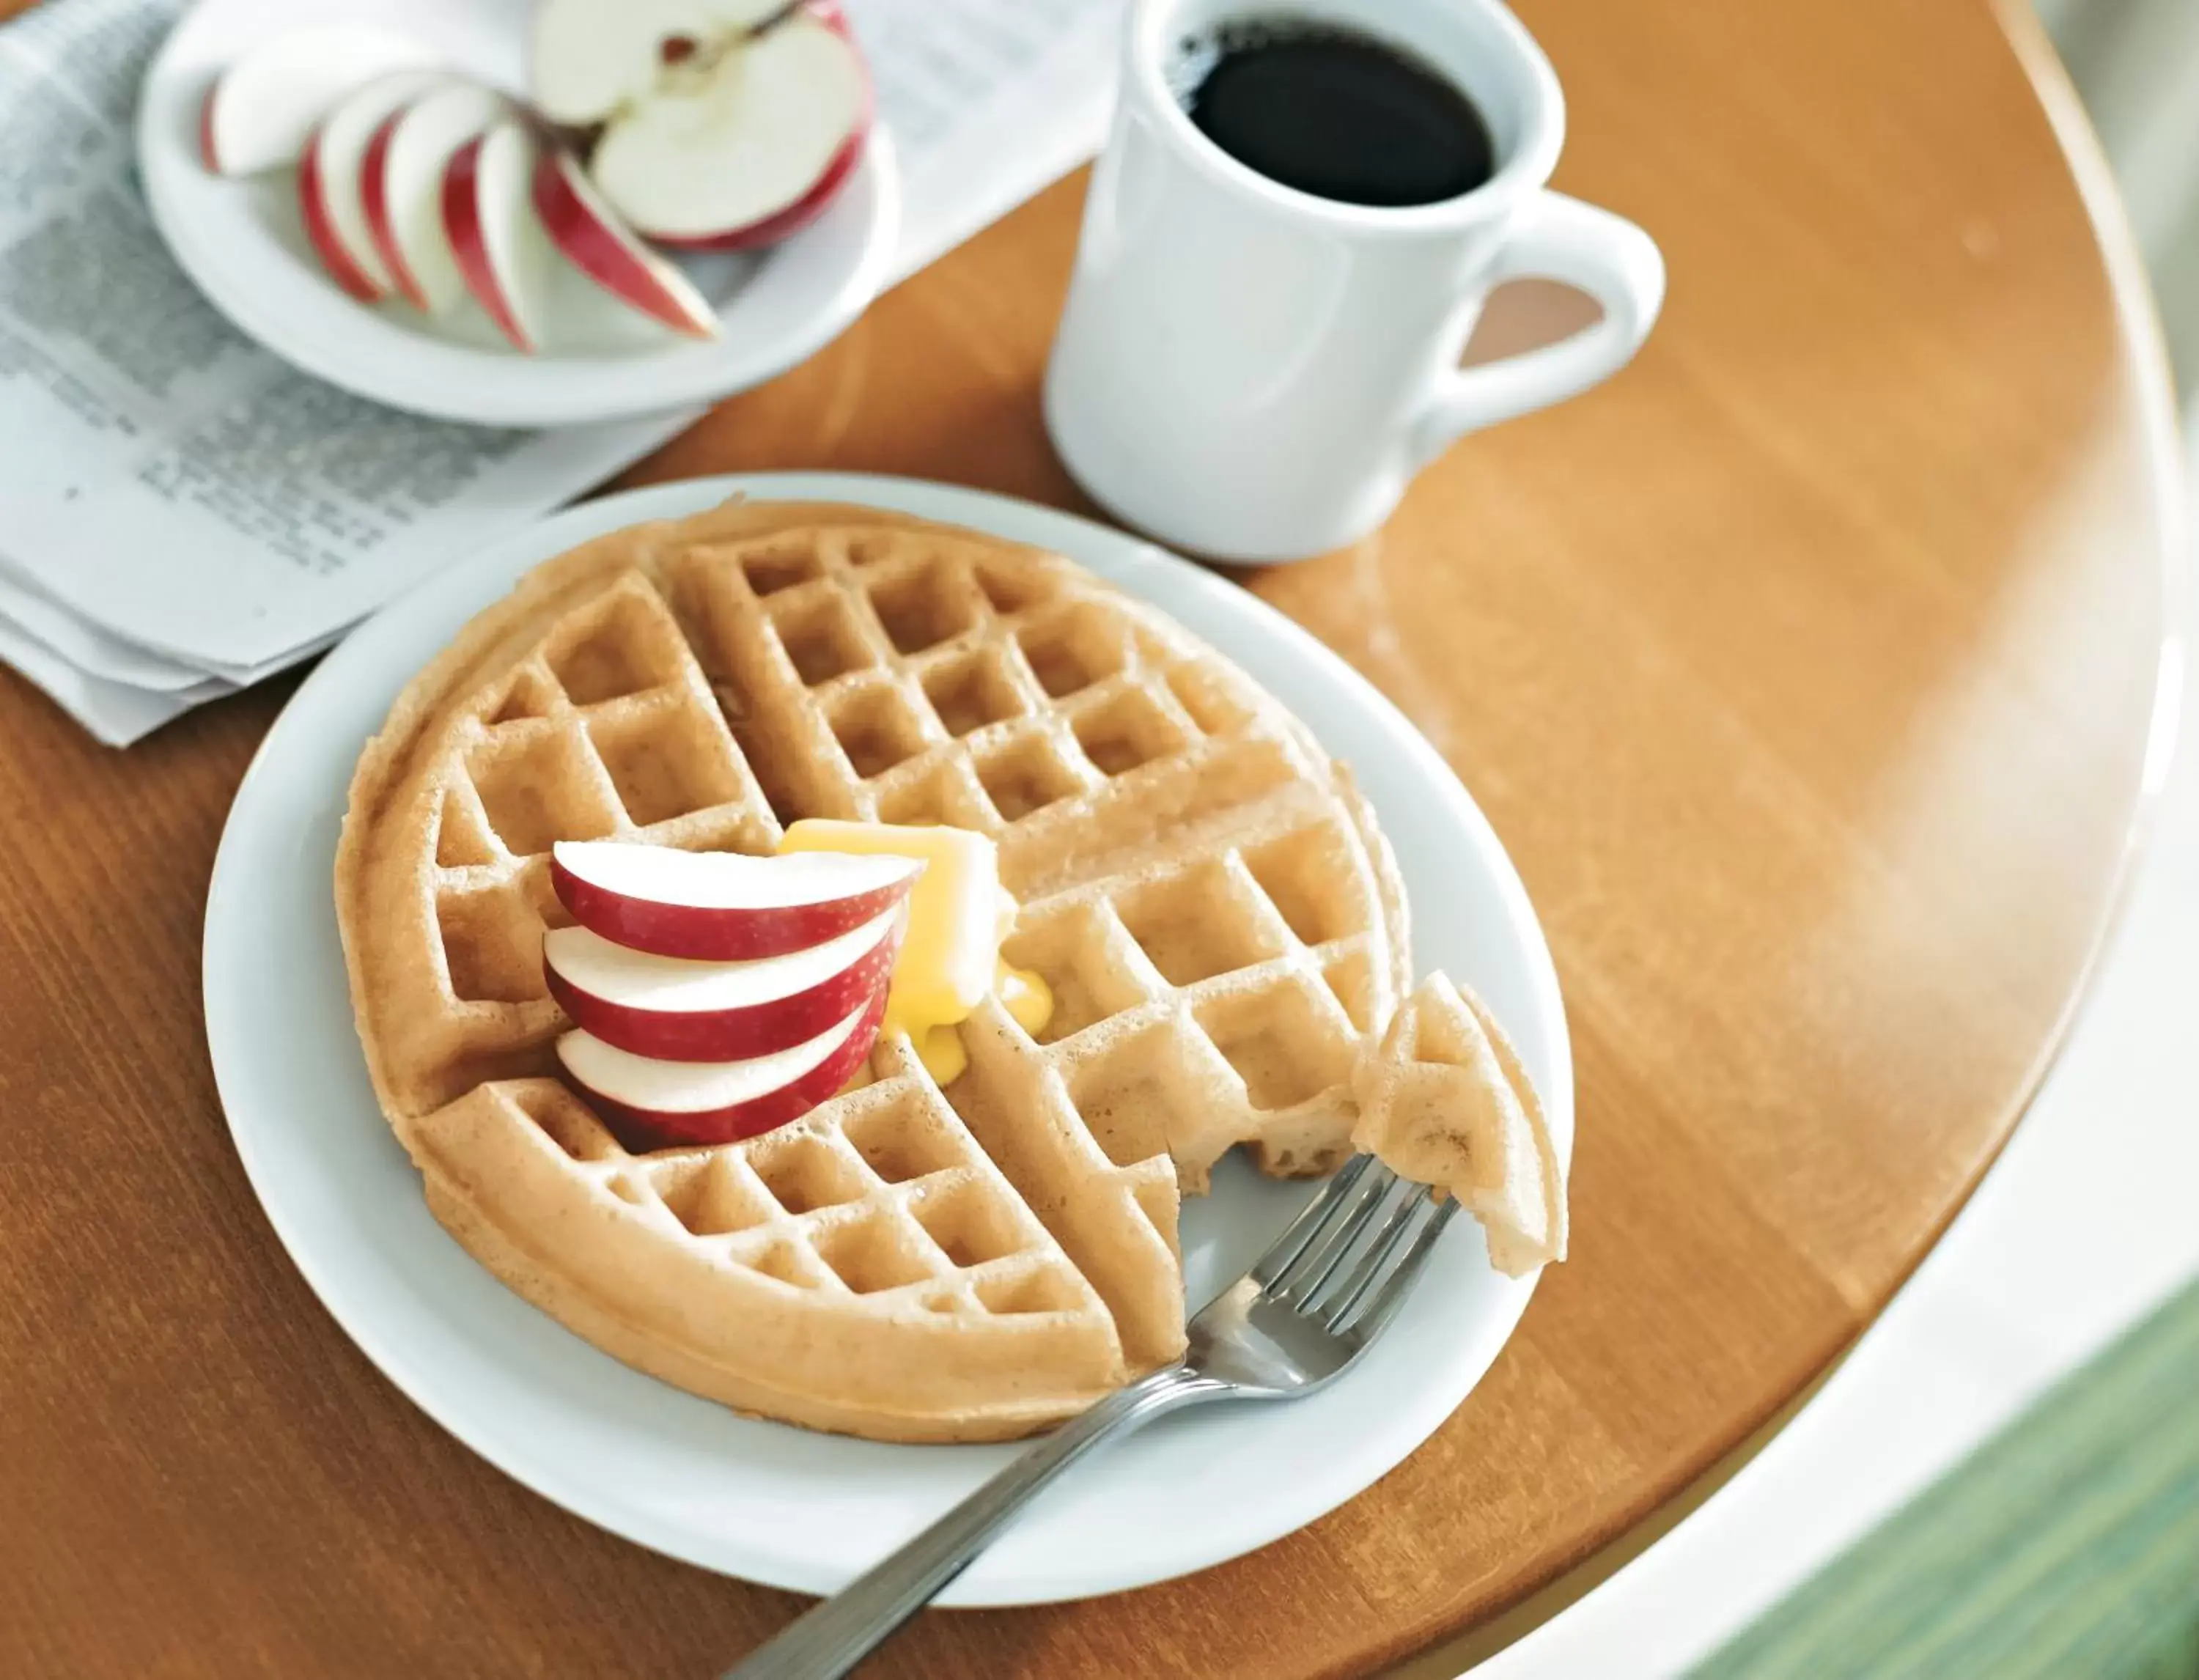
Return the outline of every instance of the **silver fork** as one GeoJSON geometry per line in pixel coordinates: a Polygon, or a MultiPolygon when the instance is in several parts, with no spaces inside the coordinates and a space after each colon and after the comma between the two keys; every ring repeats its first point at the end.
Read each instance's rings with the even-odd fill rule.
{"type": "Polygon", "coordinates": [[[1362,1155],[1339,1170],[1252,1268],[1190,1320],[1186,1357],[1117,1391],[1033,1446],[939,1520],[836,1595],[817,1605],[720,1678],[724,1680],[839,1680],[955,1578],[1036,1494],[1098,1446],[1175,1409],[1210,1400],[1287,1400],[1315,1391],[1344,1371],[1392,1319],[1457,1201],[1433,1202],[1427,1192],[1362,1155]]]}

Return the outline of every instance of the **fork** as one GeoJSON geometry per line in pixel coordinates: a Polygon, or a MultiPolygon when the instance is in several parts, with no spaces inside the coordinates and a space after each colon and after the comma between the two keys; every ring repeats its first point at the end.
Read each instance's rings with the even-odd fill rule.
{"type": "Polygon", "coordinates": [[[1436,1203],[1424,1187],[1401,1180],[1368,1157],[1356,1156],[1339,1170],[1253,1266],[1189,1321],[1185,1357],[1117,1391],[1037,1443],[943,1516],[839,1593],[813,1607],[720,1678],[724,1680],[839,1680],[956,1577],[1034,1496],[1100,1444],[1182,1407],[1215,1400],[1290,1400],[1317,1391],[1345,1370],[1395,1315],[1432,1245],[1459,1205],[1454,1198],[1436,1203]]]}

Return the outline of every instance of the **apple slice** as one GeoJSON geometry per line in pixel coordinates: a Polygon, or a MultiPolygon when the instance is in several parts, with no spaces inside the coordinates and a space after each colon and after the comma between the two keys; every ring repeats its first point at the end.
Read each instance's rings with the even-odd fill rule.
{"type": "Polygon", "coordinates": [[[578,1027],[615,1048],[639,1056],[680,1061],[716,1062],[769,1054],[805,1042],[861,1006],[889,983],[906,919],[898,906],[848,933],[806,949],[750,961],[697,961],[630,950],[580,926],[551,930],[544,939],[545,972],[551,995],[578,1027]]]}
{"type": "Polygon", "coordinates": [[[743,960],[780,955],[836,939],[898,907],[926,865],[910,856],[817,851],[770,856],[688,852],[670,848],[603,841],[558,843],[553,849],[551,880],[558,898],[580,925],[615,944],[653,954],[711,961],[743,960]]]}
{"type": "Polygon", "coordinates": [[[870,118],[869,81],[845,24],[801,11],[752,39],[729,45],[706,63],[704,55],[666,67],[651,94],[611,120],[591,158],[590,174],[604,197],[644,238],[699,248],[738,248],[773,242],[814,219],[858,166],[870,118]]]}
{"type": "Polygon", "coordinates": [[[874,1043],[886,1003],[882,989],[868,1002],[809,1041],[769,1055],[718,1063],[675,1062],[631,1055],[578,1029],[559,1037],[556,1051],[567,1072],[608,1125],[632,1146],[647,1148],[723,1142],[756,1135],[798,1118],[837,1092],[855,1072],[874,1043]]]}
{"type": "Polygon", "coordinates": [[[533,199],[537,215],[560,253],[615,298],[679,332],[705,338],[716,336],[720,326],[714,308],[674,266],[643,245],[616,213],[604,201],[577,161],[560,147],[545,148],[537,160],[533,178],[533,199]]]}
{"type": "Polygon", "coordinates": [[[505,113],[506,102],[498,91],[470,80],[455,80],[400,108],[376,127],[362,159],[360,193],[365,219],[375,248],[400,293],[417,307],[433,315],[446,312],[465,295],[466,287],[445,227],[441,201],[442,182],[451,157],[460,147],[484,132],[505,113]]]}
{"type": "Polygon", "coordinates": [[[361,188],[361,165],[370,140],[386,117],[435,86],[442,79],[432,72],[399,70],[376,78],[345,97],[313,131],[299,160],[298,190],[306,230],[330,277],[347,292],[364,301],[375,302],[392,290],[394,280],[375,245],[367,219],[361,188]]]}
{"type": "Polygon", "coordinates": [[[481,135],[460,145],[446,166],[440,188],[440,212],[445,233],[461,281],[515,347],[531,353],[541,348],[553,248],[532,207],[531,189],[537,147],[524,123],[508,117],[481,135]]]}
{"type": "Polygon", "coordinates": [[[277,34],[249,49],[217,76],[201,106],[199,142],[202,161],[210,171],[236,177],[297,162],[315,125],[345,97],[371,80],[399,69],[426,67],[435,56],[427,46],[398,32],[368,24],[329,24],[296,28],[277,34]]]}

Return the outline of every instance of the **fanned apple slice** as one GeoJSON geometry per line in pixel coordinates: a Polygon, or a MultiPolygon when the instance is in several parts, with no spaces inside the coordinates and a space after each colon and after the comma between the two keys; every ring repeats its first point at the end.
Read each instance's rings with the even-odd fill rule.
{"type": "Polygon", "coordinates": [[[867,1002],[890,980],[903,923],[899,907],[835,939],[782,955],[744,961],[709,962],[653,955],[616,945],[584,927],[557,928],[544,935],[544,964],[550,993],[579,1028],[631,1054],[670,1060],[715,1062],[767,1054],[808,1041],[867,1002]]]}
{"type": "Polygon", "coordinates": [[[373,136],[384,119],[442,80],[435,72],[400,70],[376,78],[347,96],[315,129],[300,155],[298,178],[299,199],[306,231],[330,277],[347,292],[364,301],[375,302],[392,291],[394,281],[372,238],[361,191],[361,164],[373,136]]]}
{"type": "Polygon", "coordinates": [[[715,309],[673,265],[647,248],[593,188],[579,163],[561,148],[545,149],[535,163],[533,178],[533,203],[545,230],[561,254],[616,300],[677,331],[703,339],[717,336],[720,326],[715,309]]]}
{"type": "Polygon", "coordinates": [[[784,954],[837,938],[899,907],[927,865],[922,860],[903,855],[817,850],[770,856],[688,852],[668,847],[600,841],[557,843],[550,873],[556,895],[580,925],[619,945],[660,955],[703,960],[742,960],[784,954]]]}
{"type": "Polygon", "coordinates": [[[371,239],[398,292],[417,308],[432,315],[448,312],[467,292],[441,213],[441,184],[451,157],[459,148],[484,132],[506,112],[506,102],[497,90],[469,80],[455,80],[414,100],[384,119],[374,131],[362,160],[361,199],[371,239]]]}
{"type": "Polygon", "coordinates": [[[875,1042],[886,1002],[883,986],[866,1004],[810,1041],[770,1055],[723,1063],[672,1062],[630,1055],[581,1030],[569,1031],[557,1041],[557,1053],[566,1070],[608,1124],[630,1143],[645,1148],[720,1142],[756,1135],[797,1118],[839,1090],[854,1074],[875,1042]]]}
{"type": "Polygon", "coordinates": [[[536,143],[525,123],[508,117],[457,149],[443,172],[440,207],[445,232],[460,280],[514,347],[531,354],[542,347],[553,250],[532,206],[530,184],[535,166],[536,143]]]}
{"type": "Polygon", "coordinates": [[[257,44],[225,67],[213,81],[201,108],[199,141],[202,161],[209,170],[233,177],[297,163],[316,125],[352,92],[391,71],[428,67],[435,56],[426,45],[394,31],[364,24],[330,24],[293,28],[257,44]]]}
{"type": "Polygon", "coordinates": [[[590,160],[590,175],[605,199],[646,239],[697,248],[740,248],[773,242],[815,219],[859,163],[871,112],[868,79],[844,24],[804,12],[721,51],[708,68],[684,75],[677,64],[665,73],[650,95],[612,118],[590,160]]]}

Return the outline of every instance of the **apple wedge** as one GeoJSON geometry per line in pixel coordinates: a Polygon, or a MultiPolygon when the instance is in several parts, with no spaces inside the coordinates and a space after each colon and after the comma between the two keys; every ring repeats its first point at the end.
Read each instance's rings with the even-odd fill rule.
{"type": "Polygon", "coordinates": [[[798,1118],[839,1090],[856,1071],[874,1043],[886,1005],[883,988],[871,1000],[814,1038],[770,1055],[719,1063],[674,1062],[634,1056],[577,1029],[559,1037],[556,1051],[566,1071],[608,1125],[631,1147],[647,1148],[719,1143],[757,1135],[798,1118]]]}
{"type": "Polygon", "coordinates": [[[398,32],[367,24],[330,24],[299,27],[275,35],[249,49],[216,76],[200,108],[199,143],[202,160],[208,170],[233,177],[296,163],[317,124],[352,92],[388,73],[430,65],[435,55],[425,45],[398,32]]]}
{"type": "Polygon", "coordinates": [[[818,851],[771,856],[688,852],[669,848],[598,841],[558,843],[553,849],[551,876],[556,895],[580,925],[615,944],[652,954],[709,961],[741,961],[785,954],[837,939],[900,907],[925,864],[906,856],[818,851]]]}
{"type": "Polygon", "coordinates": [[[312,132],[299,160],[298,192],[306,232],[330,277],[347,292],[365,302],[377,301],[390,292],[394,282],[374,243],[361,193],[363,159],[375,133],[385,119],[443,79],[434,72],[399,70],[376,78],[345,97],[312,132]]]}
{"type": "Polygon", "coordinates": [[[542,347],[553,250],[532,206],[531,184],[536,160],[536,144],[528,127],[516,118],[507,118],[457,149],[446,166],[440,184],[440,211],[444,234],[461,282],[515,348],[531,353],[542,347]]]}
{"type": "Polygon", "coordinates": [[[506,111],[506,101],[494,90],[468,80],[454,80],[403,106],[376,127],[362,158],[360,194],[369,235],[397,291],[417,308],[430,314],[444,314],[467,293],[446,226],[441,200],[443,179],[451,158],[458,149],[487,131],[506,111]]]}
{"type": "Polygon", "coordinates": [[[905,920],[899,906],[836,939],[787,954],[745,961],[705,962],[631,951],[581,926],[551,930],[544,938],[545,972],[551,993],[578,1028],[615,1048],[637,1056],[675,1061],[719,1062],[767,1055],[809,1041],[866,1004],[889,984],[905,920]]]}
{"type": "Polygon", "coordinates": [[[862,62],[844,24],[802,11],[751,39],[728,45],[707,62],[703,55],[666,67],[651,95],[610,120],[590,160],[590,175],[606,199],[642,236],[666,244],[699,248],[744,248],[783,239],[819,215],[860,162],[871,115],[871,93],[862,62]]]}
{"type": "Polygon", "coordinates": [[[673,265],[644,246],[618,213],[604,202],[576,160],[561,148],[550,147],[540,153],[533,175],[533,201],[542,225],[560,254],[614,298],[680,333],[702,338],[715,337],[720,327],[715,309],[673,265]]]}

